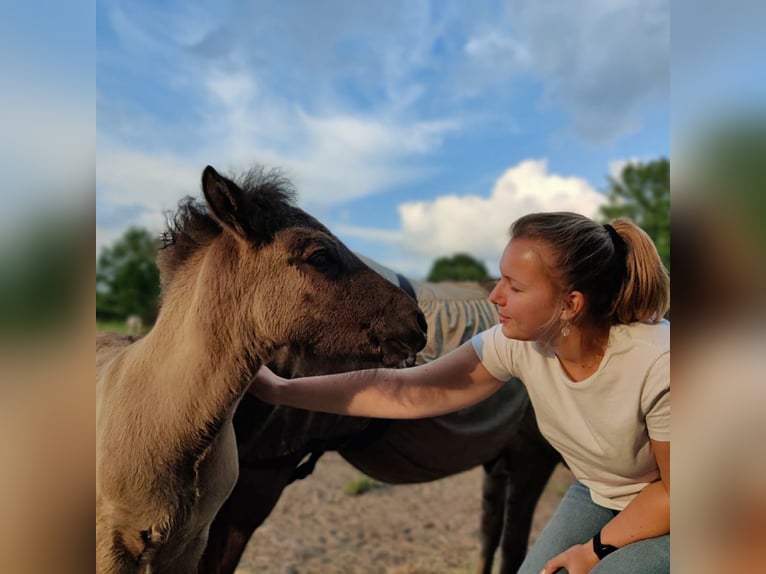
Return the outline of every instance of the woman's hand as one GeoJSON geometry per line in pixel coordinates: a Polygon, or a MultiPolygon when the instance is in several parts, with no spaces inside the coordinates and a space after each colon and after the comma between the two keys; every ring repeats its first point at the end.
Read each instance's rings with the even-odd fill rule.
{"type": "Polygon", "coordinates": [[[569,574],[587,574],[598,564],[599,559],[593,550],[592,543],[593,542],[589,541],[583,544],[573,546],[547,562],[541,574],[552,574],[561,568],[565,568],[569,574]]]}
{"type": "Polygon", "coordinates": [[[279,404],[279,390],[283,379],[275,374],[266,366],[262,365],[251,382],[248,392],[260,400],[272,404],[279,404]]]}

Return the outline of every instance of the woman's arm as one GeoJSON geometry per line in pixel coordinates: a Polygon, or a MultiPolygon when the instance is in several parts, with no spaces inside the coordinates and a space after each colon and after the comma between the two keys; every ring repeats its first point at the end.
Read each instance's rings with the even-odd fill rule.
{"type": "Polygon", "coordinates": [[[441,415],[475,404],[498,390],[503,383],[493,377],[481,363],[469,340],[456,349],[426,364],[404,369],[375,369],[293,379],[280,378],[264,366],[260,369],[249,389],[251,394],[266,402],[317,411],[348,415],[384,418],[411,419],[441,415]]]}
{"type": "MultiPolygon", "coordinates": [[[[636,541],[668,534],[670,530],[670,442],[655,441],[650,439],[651,445],[657,461],[661,479],[648,485],[615,517],[601,530],[601,542],[619,548],[636,541]]],[[[558,568],[565,568],[572,574],[587,573],[600,561],[593,551],[592,541],[590,540],[583,544],[574,546],[547,563],[544,570],[546,573],[556,572],[558,568]]]]}
{"type": "Polygon", "coordinates": [[[635,541],[667,534],[670,530],[670,442],[656,441],[649,439],[658,464],[661,479],[645,487],[602,531],[602,543],[621,547],[635,541]]]}

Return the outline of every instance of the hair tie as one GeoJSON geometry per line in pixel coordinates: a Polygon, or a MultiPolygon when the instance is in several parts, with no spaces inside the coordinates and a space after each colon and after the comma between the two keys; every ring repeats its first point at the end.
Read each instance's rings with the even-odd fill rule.
{"type": "Polygon", "coordinates": [[[615,229],[612,225],[608,224],[604,224],[603,227],[607,230],[614,245],[616,249],[625,252],[625,241],[615,229]]]}
{"type": "Polygon", "coordinates": [[[625,241],[611,224],[604,224],[603,226],[607,231],[615,249],[615,260],[621,284],[626,274],[627,245],[625,241]]]}

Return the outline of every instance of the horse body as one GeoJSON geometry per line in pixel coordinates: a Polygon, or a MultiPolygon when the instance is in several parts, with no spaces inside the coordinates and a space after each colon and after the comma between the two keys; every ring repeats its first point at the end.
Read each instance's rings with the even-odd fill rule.
{"type": "Polygon", "coordinates": [[[284,354],[318,353],[331,359],[352,354],[378,364],[395,365],[424,345],[424,318],[412,300],[368,268],[315,219],[291,204],[275,178],[252,171],[241,186],[207,167],[202,179],[207,208],[189,201],[179,211],[165,248],[158,254],[163,300],[155,327],[142,338],[101,333],[96,340],[96,571],[102,573],[194,572],[207,542],[210,524],[238,480],[238,460],[232,416],[254,374],[263,362],[284,354]]]}
{"type": "MultiPolygon", "coordinates": [[[[391,483],[409,483],[435,480],[482,465],[486,471],[483,492],[481,572],[490,573],[495,552],[502,541],[503,573],[515,572],[524,558],[534,507],[559,457],[539,433],[528,396],[520,381],[514,379],[486,400],[461,411],[427,419],[391,421],[340,416],[267,405],[247,394],[235,415],[240,465],[240,479],[211,526],[211,537],[198,572],[232,574],[253,532],[268,516],[287,484],[308,474],[323,451],[336,450],[353,465],[375,479],[391,483]]],[[[496,310],[487,300],[488,290],[477,284],[432,284],[405,280],[426,316],[428,327],[427,345],[417,354],[417,362],[425,362],[451,350],[497,322],[496,310]]],[[[349,355],[341,364],[314,358],[296,364],[285,355],[268,366],[286,377],[348,370],[370,366],[349,355]]],[[[363,257],[365,263],[393,283],[403,284],[400,275],[363,257]]]]}
{"type": "Polygon", "coordinates": [[[420,483],[435,480],[474,468],[497,458],[518,433],[519,427],[529,406],[529,400],[521,382],[514,378],[493,395],[491,400],[485,400],[473,406],[450,414],[432,418],[392,421],[376,436],[369,435],[339,449],[340,455],[363,473],[379,481],[394,484],[420,483]]]}

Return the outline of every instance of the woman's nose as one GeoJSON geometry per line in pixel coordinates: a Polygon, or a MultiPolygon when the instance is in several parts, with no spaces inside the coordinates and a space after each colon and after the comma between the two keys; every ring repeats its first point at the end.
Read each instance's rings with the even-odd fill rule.
{"type": "Polygon", "coordinates": [[[499,285],[496,285],[490,293],[489,298],[490,302],[494,304],[502,306],[502,302],[500,299],[500,292],[499,285]]]}

